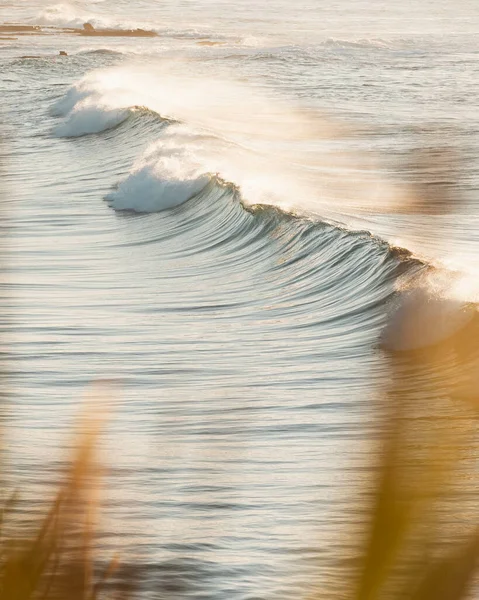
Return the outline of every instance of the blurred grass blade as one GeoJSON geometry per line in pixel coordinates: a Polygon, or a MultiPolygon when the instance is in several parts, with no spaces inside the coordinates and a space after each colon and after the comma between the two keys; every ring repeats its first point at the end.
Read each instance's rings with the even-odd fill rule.
{"type": "Polygon", "coordinates": [[[401,418],[396,413],[391,419],[393,428],[385,449],[380,470],[380,475],[371,513],[371,532],[363,553],[363,565],[357,593],[357,600],[372,600],[377,598],[394,562],[411,520],[412,500],[401,497],[398,487],[399,483],[399,453],[401,418]]]}
{"type": "Polygon", "coordinates": [[[410,596],[411,600],[457,600],[466,596],[472,580],[479,557],[479,532],[476,532],[468,541],[464,546],[450,556],[432,565],[426,572],[416,592],[410,596]]]}

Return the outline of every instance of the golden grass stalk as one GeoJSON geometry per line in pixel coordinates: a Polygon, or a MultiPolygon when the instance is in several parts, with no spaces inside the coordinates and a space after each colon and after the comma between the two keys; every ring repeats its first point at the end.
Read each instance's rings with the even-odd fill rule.
{"type": "MultiPolygon", "coordinates": [[[[31,533],[27,536],[19,534],[2,537],[0,541],[0,598],[11,600],[98,600],[105,595],[107,586],[117,571],[118,558],[114,557],[99,571],[94,550],[94,536],[96,528],[96,514],[98,507],[98,470],[95,453],[103,423],[96,412],[96,417],[83,419],[75,446],[75,454],[49,510],[39,523],[30,527],[31,533]]],[[[3,507],[1,525],[14,515],[16,496],[12,496],[3,507]]],[[[126,599],[125,589],[118,585],[115,591],[108,589],[109,598],[126,599]]]]}

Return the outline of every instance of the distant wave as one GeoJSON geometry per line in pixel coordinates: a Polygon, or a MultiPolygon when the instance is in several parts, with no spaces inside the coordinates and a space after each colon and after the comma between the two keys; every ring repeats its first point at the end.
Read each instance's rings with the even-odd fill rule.
{"type": "Polygon", "coordinates": [[[78,54],[83,55],[105,55],[118,56],[122,56],[125,54],[124,53],[120,51],[107,48],[100,48],[98,49],[83,50],[79,52],[78,53],[78,54]]]}
{"type": "Polygon", "coordinates": [[[232,37],[225,34],[193,28],[179,29],[148,21],[134,20],[126,20],[120,21],[107,15],[91,10],[86,10],[71,3],[61,3],[48,6],[30,20],[32,24],[41,25],[46,27],[81,28],[85,22],[89,22],[96,28],[124,30],[138,28],[155,31],[162,36],[176,38],[199,39],[212,36],[214,40],[228,40],[239,41],[236,35],[232,37]]]}
{"type": "MultiPolygon", "coordinates": [[[[189,174],[193,167],[197,176],[211,172],[239,186],[250,203],[289,204],[294,196],[321,199],[321,185],[316,181],[305,181],[300,159],[305,140],[314,136],[325,125],[310,121],[306,113],[296,111],[281,103],[273,104],[242,84],[210,79],[190,74],[186,77],[168,71],[164,73],[157,68],[154,72],[141,66],[104,69],[90,73],[74,85],[51,108],[52,115],[65,118],[55,129],[56,136],[79,136],[103,131],[115,127],[128,119],[133,106],[144,106],[161,115],[161,119],[181,121],[186,126],[180,131],[177,127],[166,140],[164,131],[158,138],[158,160],[162,163],[166,160],[162,148],[183,161],[187,180],[191,179],[189,174]],[[277,143],[274,153],[270,152],[271,143],[277,143]],[[295,139],[299,148],[299,154],[295,146],[295,139]]],[[[312,171],[308,166],[306,175],[310,178],[312,171]]]]}
{"type": "Polygon", "coordinates": [[[48,6],[37,14],[31,21],[39,25],[54,27],[81,28],[85,22],[89,22],[94,26],[98,28],[103,28],[126,29],[133,27],[139,27],[145,24],[135,24],[130,22],[113,20],[96,12],[84,9],[70,3],[60,3],[48,6]]]}
{"type": "Polygon", "coordinates": [[[350,40],[338,38],[328,38],[323,44],[323,46],[335,48],[342,48],[346,49],[350,48],[383,49],[387,49],[391,48],[391,42],[378,38],[362,38],[354,40],[350,40]]]}
{"type": "Polygon", "coordinates": [[[65,121],[58,125],[54,130],[55,137],[80,137],[86,135],[101,133],[119,126],[128,120],[148,117],[159,122],[161,124],[171,122],[166,119],[162,119],[160,115],[144,107],[129,107],[124,109],[110,108],[107,106],[85,103],[81,103],[69,113],[65,121]]]}
{"type": "Polygon", "coordinates": [[[117,67],[93,71],[73,85],[51,108],[51,114],[64,119],[55,127],[54,134],[61,137],[76,137],[110,130],[127,121],[135,128],[118,143],[139,146],[139,140],[144,139],[149,148],[135,162],[128,177],[109,198],[111,205],[138,211],[160,210],[173,202],[167,197],[172,189],[178,190],[178,202],[184,201],[204,185],[211,173],[241,188],[246,203],[275,205],[300,213],[340,219],[347,210],[363,209],[377,211],[387,202],[395,202],[394,190],[381,182],[375,172],[365,170],[360,182],[354,178],[358,165],[350,160],[347,150],[331,159],[328,145],[336,130],[318,116],[260,96],[254,90],[236,82],[218,80],[171,71],[176,66],[167,64],[164,73],[156,63],[153,71],[147,66],[117,67]],[[164,127],[175,121],[183,126],[164,127]],[[153,183],[158,184],[156,201],[153,183]],[[323,138],[326,142],[324,152],[321,145],[323,138]]]}
{"type": "Polygon", "coordinates": [[[146,107],[138,106],[111,106],[98,91],[94,81],[82,81],[71,87],[62,98],[53,105],[50,110],[51,115],[57,117],[64,117],[64,121],[55,127],[54,134],[58,137],[78,137],[102,132],[116,127],[124,122],[132,116],[145,115],[152,116],[160,121],[164,121],[160,115],[146,107]]]}

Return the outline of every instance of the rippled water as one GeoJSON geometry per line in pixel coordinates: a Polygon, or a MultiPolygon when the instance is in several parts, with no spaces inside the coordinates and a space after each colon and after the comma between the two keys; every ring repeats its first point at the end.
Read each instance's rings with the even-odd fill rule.
{"type": "Polygon", "coordinates": [[[83,38],[56,31],[1,41],[2,113],[7,161],[4,176],[9,231],[4,288],[9,355],[4,360],[12,377],[8,433],[15,476],[38,486],[50,485],[67,441],[77,406],[89,381],[105,377],[117,380],[117,413],[104,442],[106,476],[104,532],[98,543],[106,549],[121,547],[150,569],[146,588],[174,593],[202,598],[296,598],[319,580],[323,590],[334,590],[341,579],[340,562],[350,555],[347,533],[358,521],[356,488],[370,462],[368,440],[375,421],[374,402],[385,382],[384,360],[375,348],[399,276],[422,267],[392,246],[401,246],[427,261],[461,272],[443,276],[465,296],[473,296],[477,264],[478,34],[479,11],[475,2],[433,2],[384,8],[384,2],[294,3],[272,2],[260,10],[250,2],[114,2],[106,1],[54,5],[39,1],[0,6],[0,20],[55,26],[146,27],[160,32],[157,38],[83,38]],[[420,215],[409,201],[417,189],[403,184],[411,177],[411,149],[442,144],[458,152],[460,171],[451,173],[420,215]],[[445,193],[453,193],[457,207],[453,215],[433,214],[445,193]]]}

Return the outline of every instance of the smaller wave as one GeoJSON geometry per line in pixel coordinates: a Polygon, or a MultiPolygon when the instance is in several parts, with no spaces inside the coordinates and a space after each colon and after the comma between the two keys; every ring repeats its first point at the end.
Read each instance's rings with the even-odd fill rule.
{"type": "Polygon", "coordinates": [[[240,42],[241,38],[204,29],[189,28],[185,29],[180,29],[153,22],[130,20],[119,20],[103,13],[77,6],[73,3],[64,2],[48,6],[39,12],[30,22],[45,27],[82,29],[86,21],[98,29],[104,29],[127,30],[140,28],[154,31],[163,37],[183,39],[200,39],[212,37],[216,40],[240,42]]]}
{"type": "Polygon", "coordinates": [[[95,28],[113,28],[118,29],[125,28],[129,28],[129,24],[114,21],[101,15],[95,13],[90,10],[86,11],[72,4],[66,3],[60,3],[48,6],[37,14],[33,21],[37,24],[50,27],[82,28],[85,22],[90,22],[95,28]]]}
{"type": "Polygon", "coordinates": [[[54,130],[54,134],[58,137],[77,137],[89,134],[98,133],[117,126],[128,118],[130,113],[128,109],[108,106],[95,90],[92,83],[86,82],[80,82],[70,88],[63,97],[54,104],[50,110],[51,116],[66,117],[65,121],[57,126],[54,130]]]}
{"type": "Polygon", "coordinates": [[[65,117],[65,120],[54,129],[54,135],[58,137],[79,137],[85,135],[99,133],[116,127],[126,121],[130,116],[147,115],[163,122],[167,120],[148,108],[139,106],[115,106],[109,103],[105,96],[95,87],[95,79],[88,81],[82,81],[69,88],[64,96],[57,101],[50,109],[51,115],[57,117],[65,117]]]}
{"type": "Polygon", "coordinates": [[[174,122],[168,119],[163,118],[155,112],[145,107],[137,106],[125,108],[112,108],[96,104],[82,103],[70,113],[65,121],[55,128],[54,132],[57,137],[79,137],[86,135],[101,133],[114,128],[131,119],[136,119],[132,122],[140,128],[140,120],[147,119],[145,126],[152,129],[152,122],[155,121],[162,126],[174,122]]]}
{"type": "Polygon", "coordinates": [[[338,38],[329,38],[321,45],[328,47],[342,49],[353,49],[357,48],[370,49],[390,49],[390,43],[380,38],[371,38],[373,39],[364,38],[353,40],[349,40],[338,38]]]}
{"type": "Polygon", "coordinates": [[[185,172],[184,168],[178,170],[178,165],[173,161],[163,160],[161,165],[150,163],[137,167],[130,174],[117,188],[105,197],[110,206],[116,210],[129,211],[144,213],[158,212],[178,206],[200,193],[212,179],[208,174],[198,175],[195,171],[185,172]]]}
{"type": "Polygon", "coordinates": [[[95,104],[82,103],[71,112],[66,120],[55,128],[54,133],[57,137],[78,137],[91,134],[99,133],[118,126],[126,120],[131,114],[129,109],[108,108],[107,106],[99,106],[95,104]]]}
{"type": "Polygon", "coordinates": [[[120,56],[124,55],[124,53],[120,51],[106,48],[99,48],[101,49],[97,49],[83,50],[77,53],[80,55],[94,55],[92,56],[99,55],[116,56],[120,56]]]}
{"type": "Polygon", "coordinates": [[[125,180],[105,198],[112,208],[119,210],[127,210],[137,212],[159,212],[182,204],[202,191],[212,179],[212,175],[208,172],[198,153],[204,141],[204,137],[201,133],[196,134],[184,125],[174,124],[164,130],[160,140],[152,144],[136,162],[125,180]]]}
{"type": "Polygon", "coordinates": [[[92,89],[92,85],[83,81],[79,82],[68,89],[64,96],[54,103],[50,109],[50,114],[55,117],[60,117],[65,116],[79,103],[86,98],[94,93],[94,89],[92,89]]]}

